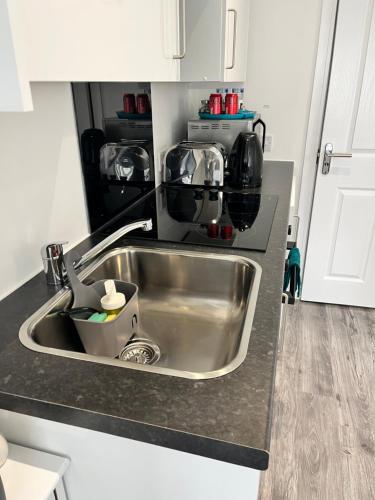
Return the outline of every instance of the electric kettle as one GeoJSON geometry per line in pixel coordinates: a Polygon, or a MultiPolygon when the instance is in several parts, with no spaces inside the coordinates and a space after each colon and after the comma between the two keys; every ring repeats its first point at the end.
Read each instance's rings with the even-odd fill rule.
{"type": "Polygon", "coordinates": [[[262,181],[263,159],[263,149],[256,132],[241,132],[237,137],[234,143],[229,157],[226,182],[232,187],[238,189],[257,187],[261,185],[262,181]]]}

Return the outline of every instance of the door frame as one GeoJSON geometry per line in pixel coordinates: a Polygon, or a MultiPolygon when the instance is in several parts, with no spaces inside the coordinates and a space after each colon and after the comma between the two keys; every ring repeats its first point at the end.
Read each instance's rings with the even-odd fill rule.
{"type": "Polygon", "coordinates": [[[322,0],[321,18],[314,79],[306,137],[306,142],[301,175],[298,210],[299,224],[297,243],[301,253],[302,261],[302,273],[304,272],[305,260],[308,242],[316,180],[318,166],[317,155],[321,142],[330,77],[333,54],[339,0],[322,0]]]}

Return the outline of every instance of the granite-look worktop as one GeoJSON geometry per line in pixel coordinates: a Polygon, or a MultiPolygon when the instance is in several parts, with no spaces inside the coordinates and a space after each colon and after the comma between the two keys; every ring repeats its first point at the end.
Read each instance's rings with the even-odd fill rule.
{"type": "MultiPolygon", "coordinates": [[[[247,357],[239,368],[223,377],[205,380],[192,380],[121,368],[34,352],[21,345],[18,336],[20,325],[55,293],[54,287],[47,287],[43,273],[39,274],[0,303],[0,408],[112,434],[261,470],[267,468],[270,442],[270,428],[275,366],[279,327],[286,241],[293,166],[291,162],[265,162],[262,192],[279,196],[267,251],[259,252],[219,248],[197,247],[200,251],[239,254],[250,258],[262,265],[262,276],[247,357]]],[[[171,248],[187,248],[183,245],[137,240],[128,237],[120,243],[125,246],[129,244],[171,248]]],[[[79,251],[83,252],[102,239],[103,235],[98,232],[79,245],[79,251]]]]}

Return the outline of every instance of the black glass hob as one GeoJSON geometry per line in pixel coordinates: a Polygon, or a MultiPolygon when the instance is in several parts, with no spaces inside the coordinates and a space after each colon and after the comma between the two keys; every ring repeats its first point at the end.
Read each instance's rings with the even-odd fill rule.
{"type": "Polygon", "coordinates": [[[133,237],[183,243],[255,250],[260,251],[266,251],[278,198],[275,194],[261,194],[251,191],[232,191],[226,188],[222,189],[212,189],[189,186],[170,186],[162,185],[135,203],[118,216],[115,221],[107,227],[106,232],[113,232],[118,228],[133,221],[151,217],[153,221],[153,231],[145,232],[141,230],[132,232],[133,237]]]}

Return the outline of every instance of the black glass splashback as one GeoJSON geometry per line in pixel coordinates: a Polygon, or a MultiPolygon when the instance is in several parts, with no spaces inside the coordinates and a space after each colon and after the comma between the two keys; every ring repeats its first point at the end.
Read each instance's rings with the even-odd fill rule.
{"type": "Polygon", "coordinates": [[[86,193],[91,230],[95,230],[110,221],[116,216],[124,211],[128,207],[132,205],[137,200],[143,198],[144,195],[152,191],[155,186],[151,183],[126,183],[114,180],[109,181],[101,179],[88,181],[85,177],[86,193]]]}
{"type": "Polygon", "coordinates": [[[153,221],[153,230],[149,232],[137,231],[132,233],[133,237],[185,243],[266,251],[278,198],[274,195],[260,194],[253,191],[236,191],[228,189],[209,189],[179,186],[160,186],[155,190],[151,192],[122,213],[114,222],[107,227],[107,232],[112,232],[118,228],[135,220],[152,217],[153,221]]]}

